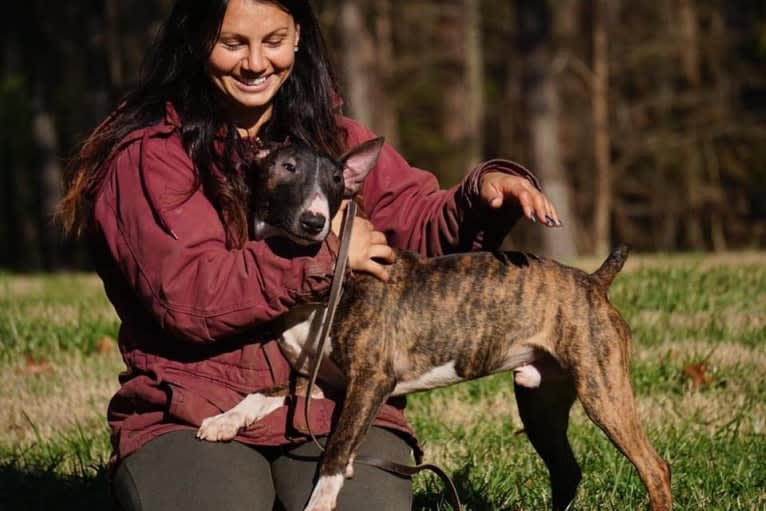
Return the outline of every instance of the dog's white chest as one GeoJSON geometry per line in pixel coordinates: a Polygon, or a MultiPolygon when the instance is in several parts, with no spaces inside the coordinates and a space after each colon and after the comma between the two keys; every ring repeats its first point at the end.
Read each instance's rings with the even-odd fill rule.
{"type": "Polygon", "coordinates": [[[450,385],[461,381],[464,379],[458,375],[455,369],[455,362],[451,361],[448,363],[434,368],[416,378],[399,382],[393,391],[393,395],[403,395],[415,392],[438,388],[450,385]]]}
{"type": "MultiPolygon", "coordinates": [[[[304,310],[289,313],[288,323],[290,326],[284,330],[279,341],[281,350],[293,368],[304,373],[310,369],[311,360],[315,358],[317,348],[316,344],[321,326],[321,321],[325,313],[325,308],[314,308],[309,311],[304,310]]],[[[323,358],[326,360],[332,352],[332,343],[329,335],[323,350],[323,358]]]]}

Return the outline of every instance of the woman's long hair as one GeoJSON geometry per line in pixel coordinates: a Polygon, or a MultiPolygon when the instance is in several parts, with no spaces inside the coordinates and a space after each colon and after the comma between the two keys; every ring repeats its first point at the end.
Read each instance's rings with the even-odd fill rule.
{"type": "MultiPolygon", "coordinates": [[[[65,195],[59,205],[59,218],[66,232],[80,235],[90,222],[93,201],[105,178],[109,159],[118,143],[132,131],[158,123],[163,118],[166,102],[170,102],[179,114],[183,144],[196,169],[196,186],[201,186],[218,211],[226,227],[228,247],[241,247],[247,239],[246,187],[243,177],[233,163],[235,154],[243,145],[233,121],[226,116],[222,98],[209,77],[207,69],[209,55],[217,41],[228,1],[224,0],[195,1],[177,0],[147,56],[139,86],[126,97],[114,113],[86,139],[79,154],[70,162],[65,195]],[[215,147],[216,138],[223,136],[223,152],[215,147]]],[[[266,0],[279,5],[291,14],[301,30],[301,43],[291,75],[282,85],[275,97],[272,117],[259,134],[263,139],[280,140],[289,137],[336,157],[344,150],[345,134],[336,122],[337,84],[316,17],[307,0],[266,0]]]]}

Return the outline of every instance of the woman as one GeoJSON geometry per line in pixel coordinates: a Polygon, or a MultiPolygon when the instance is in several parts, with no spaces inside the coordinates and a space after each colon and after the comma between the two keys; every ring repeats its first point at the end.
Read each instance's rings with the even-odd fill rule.
{"type": "MultiPolygon", "coordinates": [[[[366,128],[338,113],[337,89],[314,14],[306,0],[214,0],[195,2],[178,0],[150,53],[144,81],[88,139],[75,162],[61,210],[66,228],[87,233],[97,270],[120,319],[119,345],[127,368],[108,410],[114,449],[114,495],[123,509],[303,509],[311,490],[318,452],[306,439],[299,419],[285,405],[243,432],[232,443],[214,444],[195,440],[194,434],[203,419],[233,407],[245,394],[289,382],[290,369],[275,343],[269,322],[300,302],[323,297],[329,286],[338,240],[333,234],[319,247],[275,253],[267,242],[248,240],[245,175],[250,156],[265,141],[299,140],[333,156],[373,135],[366,128]]],[[[349,267],[386,279],[386,265],[395,258],[391,246],[430,255],[474,249],[500,240],[517,218],[547,219],[549,226],[559,225],[555,209],[537,188],[535,178],[519,166],[500,160],[484,163],[452,190],[439,190],[434,176],[411,167],[388,145],[362,188],[369,221],[356,219],[351,244],[349,267]]],[[[343,488],[338,509],[410,509],[411,482],[367,467],[358,467],[356,477],[343,488]]],[[[418,445],[404,417],[402,401],[385,404],[360,452],[406,463],[418,445]]],[[[335,403],[320,399],[312,407],[311,430],[327,435],[335,403]]]]}

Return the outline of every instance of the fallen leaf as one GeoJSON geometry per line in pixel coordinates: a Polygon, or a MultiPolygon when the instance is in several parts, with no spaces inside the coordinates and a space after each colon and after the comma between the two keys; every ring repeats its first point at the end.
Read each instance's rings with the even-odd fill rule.
{"type": "Polygon", "coordinates": [[[107,355],[113,353],[116,349],[116,343],[114,339],[108,336],[104,336],[97,342],[95,348],[97,353],[101,355],[107,355]]]}
{"type": "Polygon", "coordinates": [[[690,364],[681,371],[691,379],[693,388],[697,389],[706,384],[711,382],[714,379],[707,374],[708,368],[707,364],[700,362],[702,363],[690,364]]]}
{"type": "Polygon", "coordinates": [[[30,355],[26,355],[24,365],[21,367],[17,368],[17,373],[22,374],[37,375],[52,370],[52,366],[49,361],[41,357],[34,357],[30,355]]]}

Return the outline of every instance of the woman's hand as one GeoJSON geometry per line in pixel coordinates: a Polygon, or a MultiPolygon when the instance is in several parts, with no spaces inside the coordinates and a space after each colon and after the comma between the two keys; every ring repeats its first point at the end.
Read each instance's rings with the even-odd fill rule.
{"type": "MultiPolygon", "coordinates": [[[[393,263],[396,258],[394,250],[388,245],[386,237],[382,232],[375,230],[373,225],[369,220],[356,216],[353,223],[349,248],[348,263],[350,268],[355,271],[363,271],[369,273],[383,281],[388,280],[389,275],[386,265],[393,263]]],[[[339,211],[333,220],[332,229],[336,236],[340,234],[343,215],[348,201],[344,201],[339,211]]]]}
{"type": "Polygon", "coordinates": [[[480,185],[480,197],[490,208],[499,208],[505,205],[513,205],[521,207],[525,216],[533,222],[540,222],[549,227],[558,227],[562,225],[554,206],[545,195],[534,186],[530,181],[523,177],[497,172],[490,172],[483,176],[480,185]]]}

